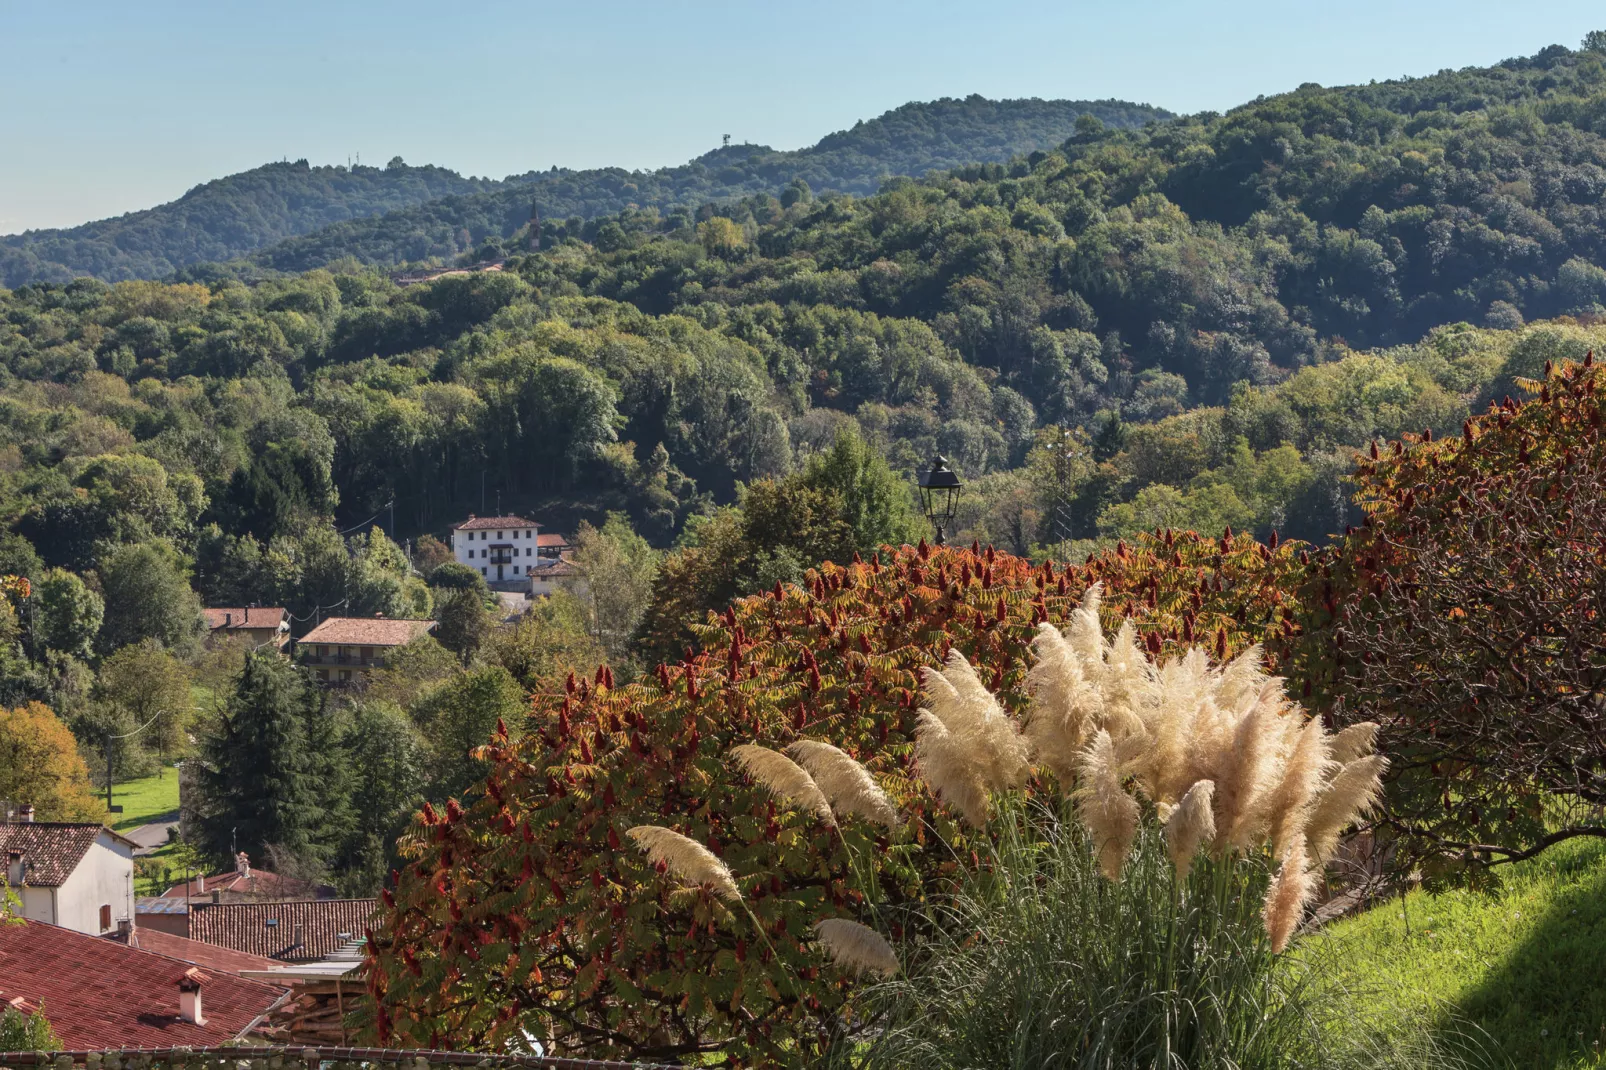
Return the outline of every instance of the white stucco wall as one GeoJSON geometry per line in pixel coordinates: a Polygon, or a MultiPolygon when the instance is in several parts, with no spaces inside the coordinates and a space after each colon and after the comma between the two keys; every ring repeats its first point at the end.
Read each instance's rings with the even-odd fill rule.
{"type": "Polygon", "coordinates": [[[497,566],[491,559],[491,548],[497,545],[510,546],[509,561],[503,564],[501,579],[505,580],[525,576],[530,566],[537,563],[537,540],[539,525],[532,524],[518,528],[468,530],[454,529],[452,533],[452,548],[456,562],[473,568],[490,581],[498,580],[497,566]]]}
{"type": "Polygon", "coordinates": [[[134,919],[133,858],[131,846],[103,832],[87,852],[77,868],[57,890],[57,925],[93,935],[115,930],[119,920],[134,919]],[[103,904],[111,907],[111,926],[108,931],[100,928],[100,908],[103,904]]]}
{"type": "Polygon", "coordinates": [[[55,889],[30,887],[25,887],[15,890],[21,894],[22,916],[30,920],[55,924],[55,889]]]}

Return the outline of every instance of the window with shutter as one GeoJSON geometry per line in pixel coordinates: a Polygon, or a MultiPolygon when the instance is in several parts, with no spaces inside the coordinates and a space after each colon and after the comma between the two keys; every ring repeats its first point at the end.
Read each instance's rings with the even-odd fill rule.
{"type": "Polygon", "coordinates": [[[100,931],[104,932],[110,930],[112,926],[112,920],[111,905],[105,904],[100,907],[99,916],[100,931]]]}

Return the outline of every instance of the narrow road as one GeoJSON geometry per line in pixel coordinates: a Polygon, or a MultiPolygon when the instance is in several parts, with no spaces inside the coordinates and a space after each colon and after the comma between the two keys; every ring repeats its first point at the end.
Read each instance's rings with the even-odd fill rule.
{"type": "Polygon", "coordinates": [[[178,810],[160,816],[157,821],[145,824],[121,833],[139,845],[134,853],[136,857],[149,855],[169,842],[169,829],[177,828],[179,817],[178,810]]]}

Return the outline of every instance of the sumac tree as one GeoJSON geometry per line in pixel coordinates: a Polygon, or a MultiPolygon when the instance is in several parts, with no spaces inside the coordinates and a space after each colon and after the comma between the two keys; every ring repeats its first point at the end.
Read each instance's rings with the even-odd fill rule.
{"type": "Polygon", "coordinates": [[[1431,878],[1488,876],[1488,867],[1529,857],[1557,841],[1580,835],[1606,836],[1599,814],[1606,797],[1606,442],[1601,430],[1606,381],[1588,357],[1583,364],[1551,369],[1526,403],[1505,402],[1466,422],[1462,435],[1435,441],[1430,433],[1407,437],[1362,459],[1354,476],[1367,523],[1341,540],[1312,573],[1303,599],[1311,615],[1299,670],[1314,686],[1316,701],[1340,721],[1375,720],[1383,726],[1378,747],[1392,756],[1382,833],[1397,836],[1398,860],[1405,869],[1420,867],[1431,878]]]}
{"type": "Polygon", "coordinates": [[[377,1038],[388,1045],[493,1048],[527,1031],[559,1051],[664,1059],[721,1051],[732,1065],[804,1064],[848,1024],[840,1014],[851,983],[806,941],[813,921],[863,909],[849,867],[871,865],[886,902],[908,902],[955,865],[948,843],[966,842],[953,820],[909,775],[921,669],[960,649],[1006,705],[1021,708],[1029,642],[1039,621],[1064,621],[1090,583],[1103,581],[1110,623],[1134,615],[1151,652],[1202,641],[1229,656],[1267,632],[1297,629],[1284,595],[1302,568],[1297,547],[1271,548],[1245,536],[1215,538],[1166,533],[1075,567],[1040,566],[992,551],[910,548],[809,571],[805,582],[737,601],[696,629],[697,642],[684,659],[616,689],[608,668],[555,694],[537,696],[521,739],[499,729],[484,751],[491,772],[474,803],[425,809],[402,842],[406,863],[383,893],[385,909],[367,944],[377,1038]],[[897,836],[849,818],[840,833],[778,806],[727,760],[731,746],[749,741],[780,748],[800,737],[824,739],[865,760],[900,805],[922,817],[897,836]],[[708,847],[733,869],[764,937],[703,890],[681,888],[631,850],[624,832],[641,823],[668,824],[708,847]]]}

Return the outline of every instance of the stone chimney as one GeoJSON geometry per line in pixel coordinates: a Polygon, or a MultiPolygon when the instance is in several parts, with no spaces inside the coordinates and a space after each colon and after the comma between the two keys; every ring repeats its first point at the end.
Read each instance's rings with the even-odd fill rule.
{"type": "Polygon", "coordinates": [[[197,968],[192,967],[180,975],[177,984],[179,992],[179,1017],[186,1021],[199,1026],[207,1024],[203,1013],[202,996],[202,983],[209,980],[209,976],[197,968]]]}
{"type": "Polygon", "coordinates": [[[12,850],[7,853],[6,883],[12,887],[20,887],[24,885],[26,880],[26,862],[23,852],[16,850],[12,850]]]}
{"type": "Polygon", "coordinates": [[[225,612],[225,622],[224,627],[227,628],[232,626],[232,612],[225,612]]]}
{"type": "Polygon", "coordinates": [[[27,823],[32,823],[34,819],[35,810],[32,804],[25,803],[18,808],[17,817],[20,822],[27,823]]]}
{"type": "Polygon", "coordinates": [[[251,875],[250,865],[248,856],[246,852],[239,852],[235,857],[237,872],[243,879],[249,879],[251,875]]]}

